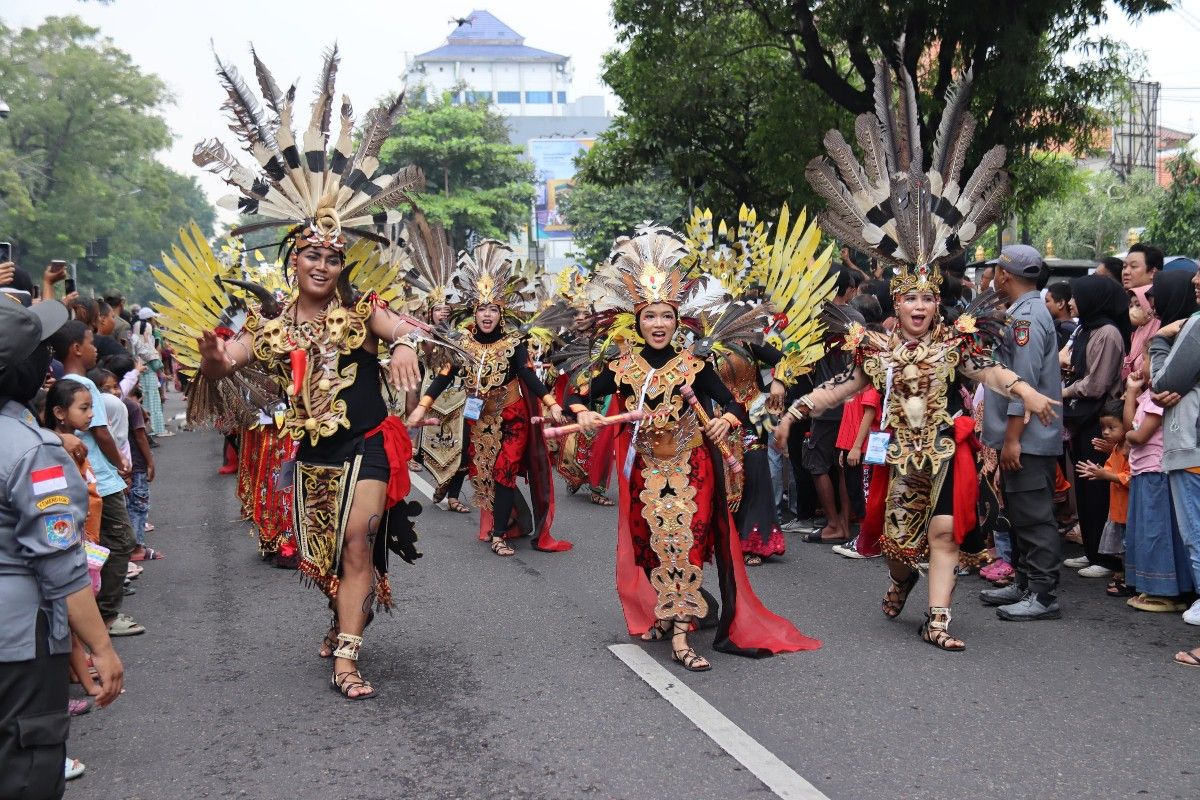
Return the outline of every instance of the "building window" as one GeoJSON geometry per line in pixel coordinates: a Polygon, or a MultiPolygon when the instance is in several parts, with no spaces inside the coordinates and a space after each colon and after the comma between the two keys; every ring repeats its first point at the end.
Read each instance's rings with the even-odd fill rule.
{"type": "Polygon", "coordinates": [[[456,105],[460,104],[461,100],[461,96],[459,92],[455,92],[450,94],[451,104],[456,105]]]}
{"type": "Polygon", "coordinates": [[[567,102],[566,97],[566,91],[557,91],[557,102],[560,104],[564,104],[567,102]]]}
{"type": "Polygon", "coordinates": [[[490,103],[492,99],[492,92],[466,91],[466,102],[468,103],[485,102],[490,103]]]}
{"type": "Polygon", "coordinates": [[[504,104],[520,104],[520,92],[516,91],[499,91],[497,94],[497,103],[504,104]]]}
{"type": "Polygon", "coordinates": [[[525,96],[527,103],[535,104],[548,104],[552,102],[552,93],[549,91],[527,91],[525,96]]]}

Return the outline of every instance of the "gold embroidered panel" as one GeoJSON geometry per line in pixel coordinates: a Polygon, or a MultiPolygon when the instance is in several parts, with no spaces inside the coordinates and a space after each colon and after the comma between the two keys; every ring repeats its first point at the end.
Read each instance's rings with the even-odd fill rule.
{"type": "Polygon", "coordinates": [[[703,618],[708,612],[707,602],[700,593],[703,571],[689,561],[689,556],[694,540],[691,524],[696,511],[696,490],[689,481],[690,465],[686,452],[672,459],[660,459],[643,454],[643,467],[641,471],[645,486],[638,496],[643,504],[642,514],[650,529],[650,546],[659,558],[659,566],[651,570],[649,578],[658,596],[655,611],[657,619],[703,618]]]}
{"type": "Polygon", "coordinates": [[[506,381],[510,360],[521,340],[517,334],[510,334],[493,343],[480,343],[470,336],[464,337],[462,347],[472,358],[474,363],[463,367],[464,382],[468,392],[483,395],[503,385],[506,381]]]}

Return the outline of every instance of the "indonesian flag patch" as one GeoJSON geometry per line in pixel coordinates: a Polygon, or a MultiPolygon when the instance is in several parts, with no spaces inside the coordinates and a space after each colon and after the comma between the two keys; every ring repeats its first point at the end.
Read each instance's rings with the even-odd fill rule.
{"type": "Polygon", "coordinates": [[[63,466],[53,466],[30,472],[30,475],[34,494],[38,496],[52,492],[65,490],[67,486],[63,466]]]}

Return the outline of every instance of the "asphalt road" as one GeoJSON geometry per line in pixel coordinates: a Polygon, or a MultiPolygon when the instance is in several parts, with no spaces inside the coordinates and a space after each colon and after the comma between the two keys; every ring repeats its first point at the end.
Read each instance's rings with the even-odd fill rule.
{"type": "MultiPolygon", "coordinates": [[[[329,665],[315,656],[327,617],[320,594],[259,560],[248,524],[239,519],[232,478],[216,476],[221,439],[213,433],[185,433],[163,441],[152,495],[153,545],[168,557],[148,564],[125,608],[150,631],[116,643],[126,666],[127,692],[114,706],[74,720],[68,752],[88,764],[87,774],[67,788],[71,800],[210,798],[772,798],[772,792],[662,698],[606,648],[629,641],[613,586],[615,509],[598,508],[581,497],[560,496],[554,534],[576,543],[569,554],[543,554],[519,544],[516,558],[498,559],[474,538],[477,518],[428,507],[420,523],[424,556],[414,567],[395,560],[392,575],[398,610],[369,628],[361,667],[381,692],[370,702],[349,703],[328,689],[329,665]]],[[[1062,621],[1005,624],[975,599],[982,582],[970,577],[959,586],[953,632],[968,642],[966,653],[939,653],[915,635],[926,597],[919,586],[900,620],[888,622],[877,609],[887,581],[881,561],[850,561],[793,537],[786,556],[749,573],[764,602],[825,643],[822,650],[755,661],[712,653],[705,633],[696,642],[715,667],[705,674],[688,674],[669,662],[666,644],[644,644],[646,652],[829,798],[1194,798],[1200,795],[1200,759],[1196,754],[1200,672],[1171,664],[1175,649],[1200,643],[1200,632],[1171,615],[1139,613],[1103,595],[1103,582],[1066,577],[1062,621]]]]}

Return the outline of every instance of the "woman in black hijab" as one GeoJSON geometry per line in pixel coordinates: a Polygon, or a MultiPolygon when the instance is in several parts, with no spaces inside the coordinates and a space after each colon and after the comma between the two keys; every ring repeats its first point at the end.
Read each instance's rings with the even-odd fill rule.
{"type": "Polygon", "coordinates": [[[1155,314],[1164,326],[1189,317],[1197,311],[1196,293],[1193,284],[1193,273],[1185,270],[1174,270],[1170,271],[1158,270],[1154,276],[1152,288],[1148,295],[1153,301],[1155,314]]]}
{"type": "MultiPolygon", "coordinates": [[[[1128,298],[1121,285],[1103,276],[1091,275],[1071,281],[1072,297],[1071,306],[1080,323],[1072,347],[1069,373],[1063,393],[1065,423],[1070,435],[1070,463],[1089,461],[1100,464],[1108,455],[1097,450],[1092,442],[1100,439],[1099,413],[1106,402],[1119,398],[1121,391],[1121,367],[1132,333],[1128,313],[1128,298]]],[[[1117,557],[1099,554],[1099,542],[1108,517],[1109,488],[1105,482],[1075,480],[1075,488],[1080,528],[1089,565],[1080,570],[1084,577],[1105,578],[1122,567],[1117,557]]]]}

